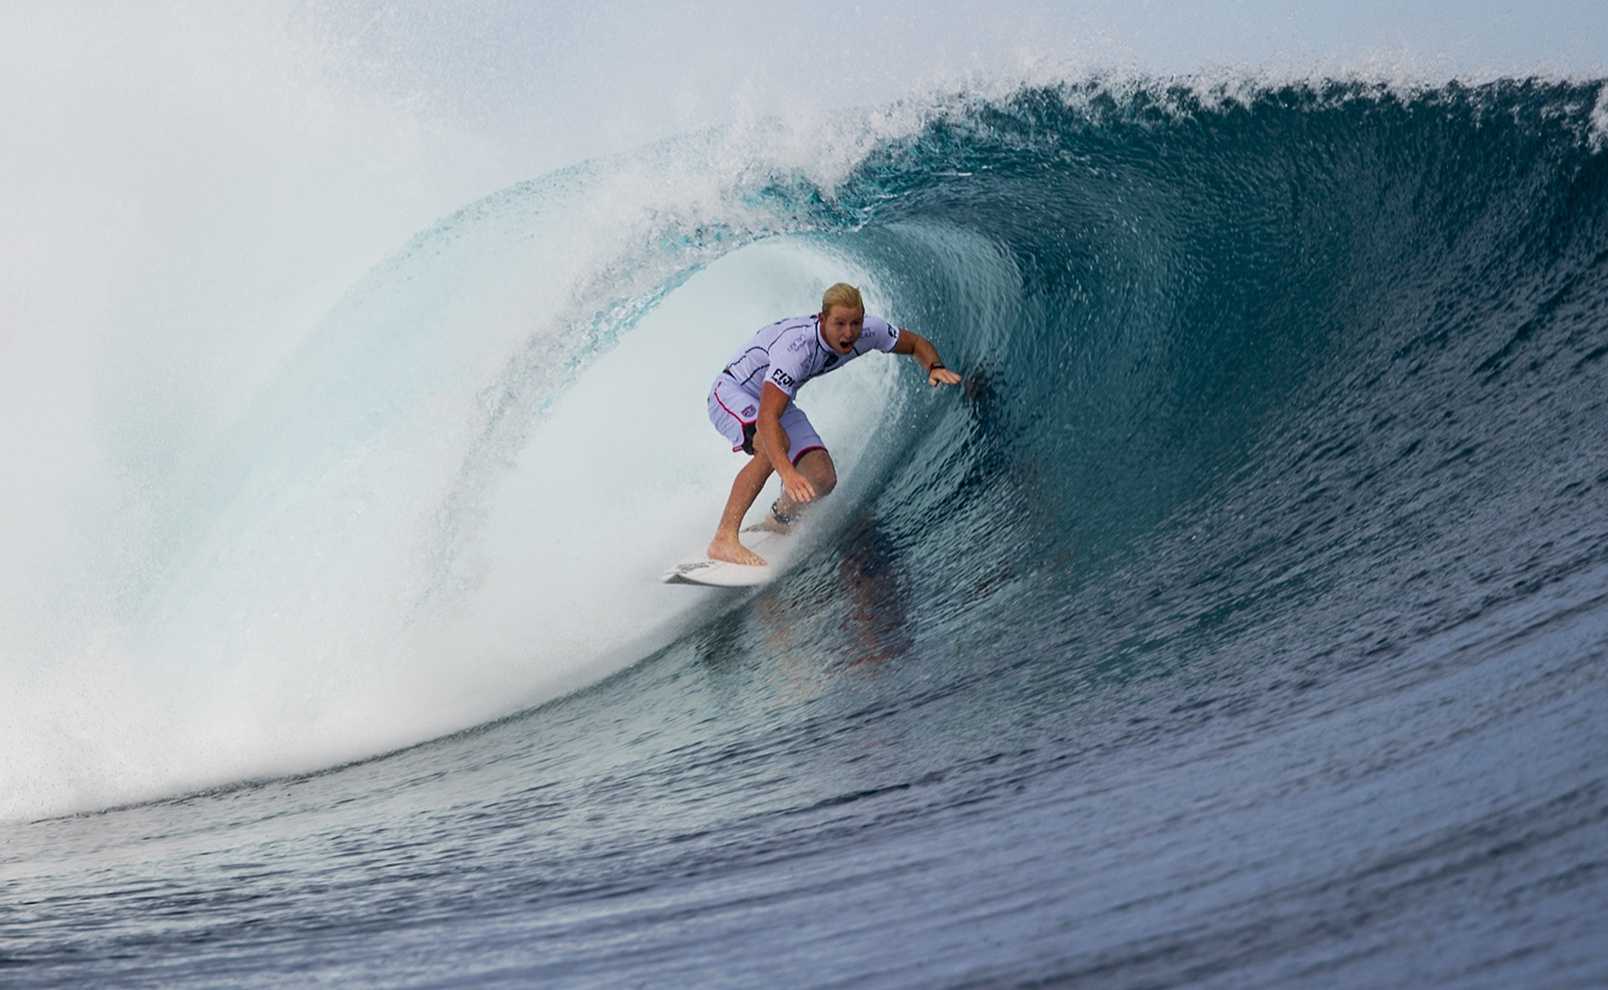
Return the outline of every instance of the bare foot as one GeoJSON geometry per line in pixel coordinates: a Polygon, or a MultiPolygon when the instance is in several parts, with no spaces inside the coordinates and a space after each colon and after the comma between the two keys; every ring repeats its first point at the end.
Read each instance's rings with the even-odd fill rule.
{"type": "Polygon", "coordinates": [[[744,546],[734,537],[717,537],[708,547],[706,551],[710,559],[751,566],[766,566],[766,560],[744,546]]]}

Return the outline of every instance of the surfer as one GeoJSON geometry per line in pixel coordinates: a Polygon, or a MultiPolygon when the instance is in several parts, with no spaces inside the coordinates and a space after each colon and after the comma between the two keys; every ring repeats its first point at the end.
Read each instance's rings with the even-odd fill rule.
{"type": "Polygon", "coordinates": [[[873,350],[911,356],[924,369],[930,386],[959,384],[960,376],[945,367],[932,343],[910,329],[894,327],[881,318],[867,315],[858,288],[839,282],[824,291],[820,313],[781,320],[759,330],[716,377],[708,401],[709,418],[715,427],[737,450],[752,456],[736,477],[707,555],[714,560],[762,567],[764,559],[740,543],[738,527],[773,471],[781,477],[783,493],[772,505],[769,525],[780,528],[790,524],[805,505],[829,494],[837,483],[834,461],[802,409],[792,400],[807,380],[836,370],[860,355],[873,350]]]}

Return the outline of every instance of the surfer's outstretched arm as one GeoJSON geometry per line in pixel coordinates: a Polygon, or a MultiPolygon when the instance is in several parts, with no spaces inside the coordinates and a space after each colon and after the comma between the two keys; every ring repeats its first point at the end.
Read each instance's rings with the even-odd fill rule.
{"type": "Polygon", "coordinates": [[[907,328],[900,328],[898,340],[892,349],[892,353],[912,356],[927,373],[929,385],[935,387],[941,384],[951,385],[960,383],[961,379],[959,375],[945,366],[933,344],[923,336],[907,328]]]}

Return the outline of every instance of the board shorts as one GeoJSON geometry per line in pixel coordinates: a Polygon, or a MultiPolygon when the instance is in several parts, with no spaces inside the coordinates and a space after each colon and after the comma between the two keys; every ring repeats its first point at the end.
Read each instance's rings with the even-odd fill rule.
{"type": "MultiPolygon", "coordinates": [[[[759,400],[748,393],[723,371],[713,384],[708,401],[708,416],[715,428],[732,446],[733,452],[754,453],[753,441],[758,419],[759,400]]],[[[802,409],[794,402],[790,402],[780,416],[780,423],[787,437],[789,461],[795,465],[804,454],[816,449],[825,449],[825,445],[802,409]]]]}

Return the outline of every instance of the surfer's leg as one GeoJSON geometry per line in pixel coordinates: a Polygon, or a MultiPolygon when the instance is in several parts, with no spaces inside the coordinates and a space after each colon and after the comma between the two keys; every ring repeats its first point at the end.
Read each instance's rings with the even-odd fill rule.
{"type": "Polygon", "coordinates": [[[753,455],[735,478],[714,537],[706,551],[711,559],[759,566],[766,561],[741,544],[737,533],[742,519],[757,497],[773,470],[771,460],[761,451],[755,451],[757,418],[744,420],[737,415],[738,411],[753,417],[757,412],[757,400],[740,392],[726,376],[717,377],[709,398],[708,409],[711,423],[732,445],[732,450],[753,455]]]}
{"type": "Polygon", "coordinates": [[[769,458],[761,453],[751,458],[735,478],[716,533],[706,552],[711,559],[760,566],[766,563],[764,559],[741,544],[738,534],[741,521],[763,488],[773,470],[769,458]]]}
{"type": "MultiPolygon", "coordinates": [[[[837,479],[834,462],[824,446],[815,446],[796,455],[795,466],[810,482],[816,493],[816,500],[823,498],[835,488],[837,479]]],[[[784,493],[772,506],[772,518],[786,526],[806,508],[784,493]]]]}
{"type": "MultiPolygon", "coordinates": [[[[829,494],[836,484],[837,478],[834,464],[821,438],[804,411],[794,402],[784,410],[781,421],[788,439],[788,459],[810,482],[816,493],[817,500],[829,494]]],[[[804,508],[784,493],[772,506],[771,521],[785,527],[804,508]]]]}

